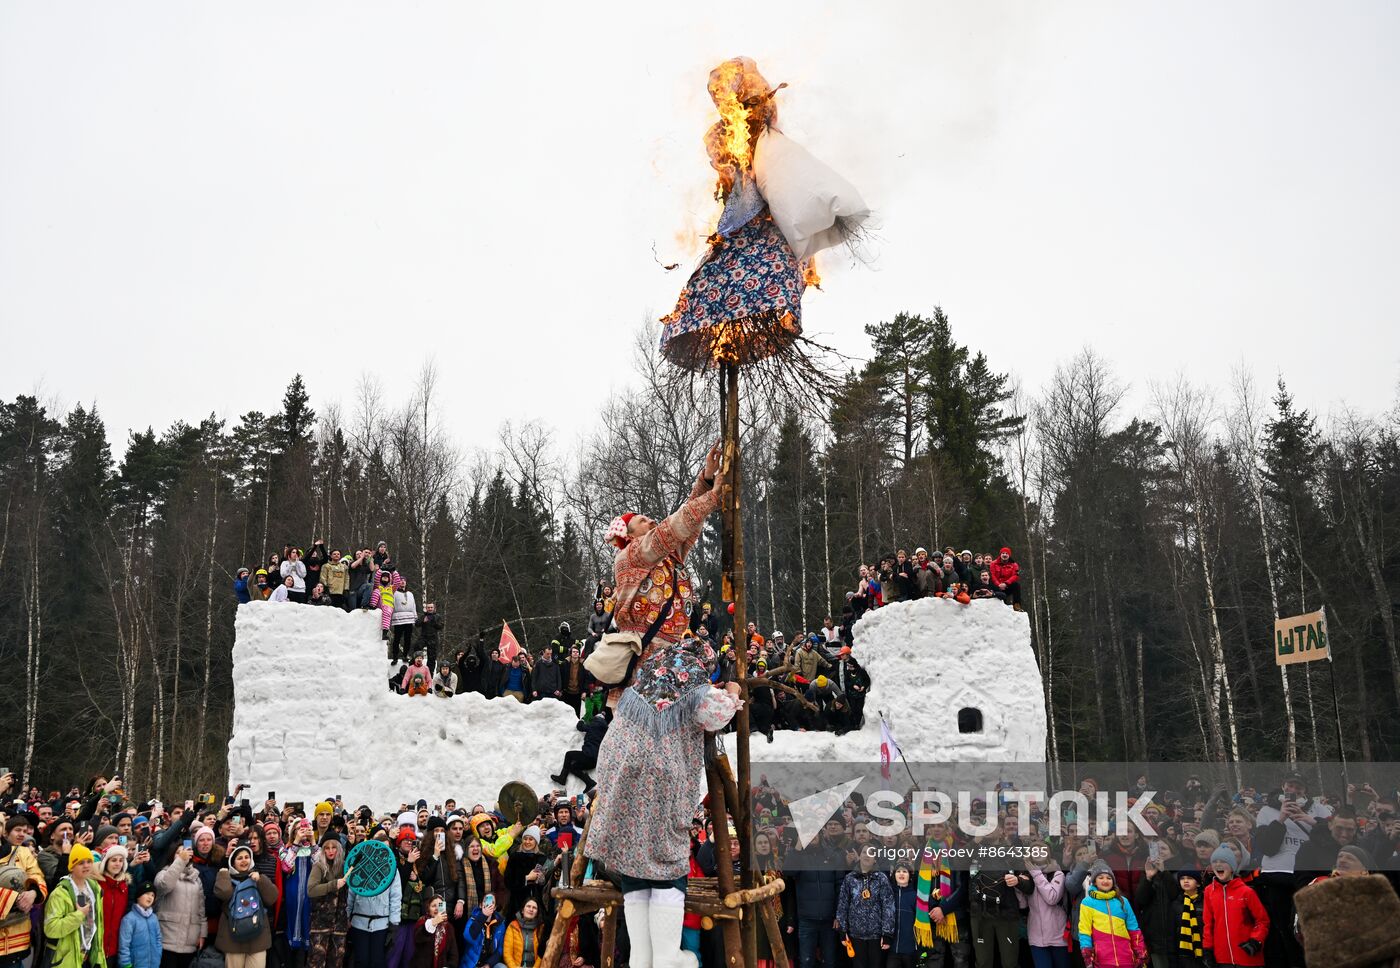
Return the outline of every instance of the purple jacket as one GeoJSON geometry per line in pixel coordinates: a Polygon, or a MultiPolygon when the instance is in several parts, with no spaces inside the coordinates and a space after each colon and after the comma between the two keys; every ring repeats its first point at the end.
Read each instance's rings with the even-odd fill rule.
{"type": "Polygon", "coordinates": [[[1028,913],[1028,943],[1034,947],[1066,947],[1064,933],[1068,918],[1065,902],[1065,872],[1057,868],[1047,876],[1042,870],[1031,866],[1030,871],[1035,890],[1027,899],[1028,913]]]}

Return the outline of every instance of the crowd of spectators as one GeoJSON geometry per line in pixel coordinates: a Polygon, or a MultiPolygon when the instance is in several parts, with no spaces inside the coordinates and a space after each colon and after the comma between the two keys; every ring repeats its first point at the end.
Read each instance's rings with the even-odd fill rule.
{"type": "MultiPolygon", "coordinates": [[[[883,838],[858,794],[835,811],[814,841],[802,848],[786,801],[762,776],[754,788],[754,862],[759,879],[783,875],[786,888],[771,903],[789,962],[804,968],[909,968],[916,965],[1286,966],[1317,965],[1388,965],[1400,952],[1400,902],[1392,887],[1400,872],[1400,823],[1394,791],[1350,788],[1346,799],[1310,796],[1305,778],[1293,773],[1271,791],[1206,792],[1193,777],[1178,791],[1160,793],[1140,811],[1153,834],[1110,816],[1109,834],[1094,836],[1096,780],[1082,779],[1088,815],[1064,808],[1062,835],[1053,835],[1045,805],[999,791],[995,802],[971,801],[972,822],[996,821],[987,835],[967,838],[955,821],[883,838]],[[965,870],[940,851],[969,844],[987,849],[965,870]]],[[[94,777],[86,789],[13,791],[9,775],[0,777],[6,839],[0,847],[0,964],[66,968],[479,968],[532,968],[554,931],[555,887],[564,886],[592,801],[559,788],[545,794],[534,812],[505,817],[488,802],[407,800],[391,808],[349,807],[337,796],[309,805],[279,801],[272,790],[262,802],[204,794],[172,805],[132,795],[118,778],[94,777]],[[397,877],[382,895],[364,898],[347,889],[346,854],[366,838],[387,842],[398,859],[397,877]],[[268,915],[256,925],[242,924],[238,900],[255,891],[268,915]]],[[[595,919],[568,922],[562,964],[577,968],[606,964],[595,919]]],[[[702,804],[692,824],[691,877],[713,877],[718,865],[710,822],[702,804]]],[[[724,965],[719,931],[690,915],[682,943],[708,968],[724,965]]],[[[775,953],[760,931],[759,966],[772,968],[775,953]]],[[[618,935],[617,964],[628,964],[626,928],[618,935]]]]}
{"type": "MultiPolygon", "coordinates": [[[[443,648],[446,627],[433,602],[425,603],[421,612],[404,576],[396,569],[386,541],[347,554],[317,538],[308,553],[289,545],[255,572],[240,567],[233,585],[239,603],[258,600],[378,611],[390,665],[389,688],[404,695],[448,698],[468,692],[529,702],[552,699],[567,703],[586,722],[601,709],[607,690],[589,674],[585,663],[602,636],[614,628],[612,586],[601,580],[580,634],[566,620],[548,645],[533,652],[506,641],[492,647],[484,633],[454,649],[443,648]]],[[[859,567],[856,586],[846,593],[840,617],[826,616],[819,628],[794,632],[790,638],[778,629],[766,636],[750,621],[738,646],[726,611],[709,602],[689,603],[689,635],[711,642],[720,656],[714,682],[731,682],[736,676],[739,647],[745,651],[749,676],[761,681],[751,692],[751,728],[772,740],[775,729],[820,730],[842,733],[861,727],[870,678],[854,655],[853,625],[868,611],[890,603],[929,597],[950,597],[964,604],[990,599],[1021,610],[1019,567],[1008,547],[994,553],[956,552],[951,546],[933,557],[921,546],[910,556],[904,548],[859,567]]]]}

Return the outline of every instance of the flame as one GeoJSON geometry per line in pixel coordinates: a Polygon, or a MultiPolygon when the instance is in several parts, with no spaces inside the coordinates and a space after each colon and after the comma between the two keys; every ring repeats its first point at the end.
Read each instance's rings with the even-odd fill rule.
{"type": "Polygon", "coordinates": [[[740,98],[738,93],[743,79],[744,65],[740,59],[734,59],[723,63],[711,73],[709,91],[720,113],[714,145],[714,165],[720,172],[720,188],[725,191],[733,184],[738,172],[750,170],[752,163],[752,150],[749,126],[751,110],[740,98]]]}
{"type": "Polygon", "coordinates": [[[705,140],[711,164],[719,174],[716,195],[722,199],[726,197],[741,173],[751,170],[756,139],[762,129],[776,120],[776,107],[772,96],[786,85],[770,86],[751,58],[738,57],[727,60],[711,71],[706,88],[721,117],[707,132],[705,140]]]}
{"type": "Polygon", "coordinates": [[[815,257],[808,260],[802,267],[803,279],[804,285],[820,289],[822,280],[816,266],[815,257]]]}

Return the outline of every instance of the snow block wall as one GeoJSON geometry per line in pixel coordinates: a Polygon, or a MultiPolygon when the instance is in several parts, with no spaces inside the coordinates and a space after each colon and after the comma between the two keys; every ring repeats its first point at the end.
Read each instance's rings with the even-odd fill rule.
{"type": "MultiPolygon", "coordinates": [[[[364,802],[379,810],[421,797],[435,804],[448,796],[491,803],[504,782],[521,779],[540,792],[553,786],[547,776],[560,767],[563,752],[582,743],[571,708],[552,700],[522,705],[511,699],[485,699],[474,693],[448,699],[398,696],[387,689],[388,668],[377,613],[255,602],[238,607],[233,662],[235,712],[229,748],[229,783],[249,782],[253,798],[274,790],[280,799],[311,802],[339,793],[353,806],[364,802]]],[[[1046,720],[1041,681],[1030,640],[1028,617],[998,603],[929,599],[889,605],[866,615],[854,628],[855,654],[872,676],[864,728],[844,735],[779,731],[773,744],[758,736],[751,746],[753,762],[879,762],[879,711],[883,711],[908,760],[951,763],[1041,762],[1045,758],[1046,720]],[[977,710],[981,721],[978,731],[962,731],[958,715],[962,710],[977,710]]]]}
{"type": "Polygon", "coordinates": [[[420,797],[437,804],[447,797],[491,803],[506,781],[523,780],[539,792],[552,788],[547,776],[559,768],[564,751],[582,744],[572,708],[553,700],[523,705],[510,698],[488,700],[475,693],[448,698],[400,696],[389,691],[385,642],[381,641],[378,612],[344,612],[336,608],[255,602],[238,606],[233,654],[234,717],[229,749],[229,784],[250,783],[252,799],[274,790],[281,802],[301,800],[309,805],[328,796],[341,795],[351,807],[365,802],[379,811],[420,797]]]}
{"type": "Polygon", "coordinates": [[[907,760],[942,763],[1044,761],[1047,724],[1042,683],[1030,637],[1029,616],[990,599],[963,605],[951,599],[928,599],[890,604],[866,614],[853,628],[853,654],[869,673],[873,682],[866,702],[864,728],[839,736],[827,733],[778,731],[772,744],[757,736],[750,745],[753,762],[879,762],[881,710],[907,760]],[[962,731],[980,717],[980,730],[962,731]]]}

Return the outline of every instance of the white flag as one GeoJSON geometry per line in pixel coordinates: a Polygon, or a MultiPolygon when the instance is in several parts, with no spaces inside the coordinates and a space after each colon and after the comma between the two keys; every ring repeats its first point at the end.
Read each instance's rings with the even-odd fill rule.
{"type": "Polygon", "coordinates": [[[881,716],[881,735],[880,752],[882,777],[887,780],[891,777],[890,767],[893,759],[898,756],[902,758],[902,753],[889,728],[888,722],[881,716]]]}

